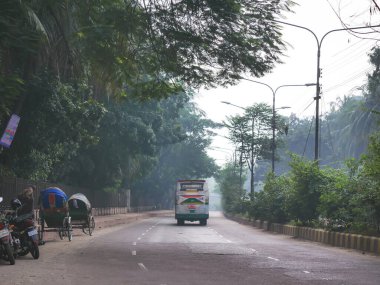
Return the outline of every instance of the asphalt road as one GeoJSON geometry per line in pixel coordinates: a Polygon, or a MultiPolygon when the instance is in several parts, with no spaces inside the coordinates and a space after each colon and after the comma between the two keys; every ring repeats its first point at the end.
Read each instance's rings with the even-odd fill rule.
{"type": "Polygon", "coordinates": [[[12,266],[0,261],[0,284],[52,284],[56,285],[63,284],[144,284],[167,285],[198,284],[202,285],[213,284],[226,284],[230,285],[247,284],[356,284],[380,284],[380,257],[295,239],[287,236],[273,234],[225,219],[220,214],[214,213],[207,226],[201,226],[196,223],[188,223],[183,226],[177,226],[173,217],[158,217],[139,221],[126,225],[96,231],[92,237],[76,234],[72,242],[58,240],[49,242],[40,248],[41,256],[39,260],[33,260],[30,255],[16,260],[16,265],[12,266]]]}

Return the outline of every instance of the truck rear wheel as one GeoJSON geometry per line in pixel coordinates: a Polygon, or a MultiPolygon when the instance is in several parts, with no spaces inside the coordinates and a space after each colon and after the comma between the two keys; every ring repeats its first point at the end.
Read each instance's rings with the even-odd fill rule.
{"type": "Polygon", "coordinates": [[[204,225],[203,226],[207,225],[207,219],[201,219],[200,221],[200,225],[204,225]]]}
{"type": "Polygon", "coordinates": [[[184,225],[184,220],[180,219],[177,219],[177,225],[184,225]]]}

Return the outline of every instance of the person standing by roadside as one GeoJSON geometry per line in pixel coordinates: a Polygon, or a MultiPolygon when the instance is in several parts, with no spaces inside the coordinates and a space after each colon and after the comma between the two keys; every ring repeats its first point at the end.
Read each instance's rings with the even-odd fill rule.
{"type": "Polygon", "coordinates": [[[21,202],[21,206],[17,211],[18,216],[28,214],[33,214],[34,217],[34,199],[33,194],[36,190],[36,186],[32,185],[30,185],[21,192],[17,197],[20,201],[21,202]]]}

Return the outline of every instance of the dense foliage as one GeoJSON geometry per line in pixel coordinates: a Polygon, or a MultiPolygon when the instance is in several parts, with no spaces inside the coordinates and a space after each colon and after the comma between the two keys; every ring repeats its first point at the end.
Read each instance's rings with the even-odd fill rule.
{"type": "MultiPolygon", "coordinates": [[[[251,0],[237,1],[137,1],[133,0],[63,1],[19,1],[5,0],[0,2],[0,123],[2,131],[13,112],[22,117],[12,147],[0,152],[0,175],[12,175],[35,180],[39,179],[71,184],[98,190],[111,191],[133,187],[145,195],[156,198],[170,187],[173,178],[207,177],[213,174],[217,166],[204,152],[210,142],[209,129],[215,126],[190,104],[193,89],[201,86],[208,87],[235,83],[241,72],[259,76],[272,69],[284,47],[279,26],[270,21],[292,6],[291,0],[264,1],[251,0]]],[[[133,189],[136,198],[147,204],[144,198],[133,189]]],[[[163,203],[167,203],[168,198],[163,198],[163,203]]]]}
{"type": "MultiPolygon", "coordinates": [[[[368,155],[363,157],[360,161],[349,160],[345,169],[336,169],[328,167],[318,168],[315,162],[307,160],[295,155],[292,156],[291,170],[288,174],[276,177],[271,172],[267,176],[263,190],[255,193],[253,199],[240,201],[241,208],[238,203],[230,197],[231,193],[238,192],[238,182],[221,189],[223,193],[227,192],[226,198],[228,202],[224,209],[228,212],[246,214],[256,219],[266,220],[270,222],[283,223],[291,222],[297,225],[320,227],[332,230],[369,234],[380,234],[380,186],[378,177],[378,162],[380,155],[380,149],[378,145],[379,134],[375,134],[376,140],[372,137],[368,155]]],[[[223,177],[221,181],[231,179],[222,172],[223,177]]]]}
{"type": "Polygon", "coordinates": [[[224,210],[229,213],[244,213],[245,211],[244,205],[247,200],[247,195],[245,190],[241,187],[240,180],[240,174],[234,162],[229,162],[217,173],[216,177],[216,181],[219,185],[222,195],[222,206],[224,210]]]}
{"type": "Polygon", "coordinates": [[[270,70],[279,59],[283,45],[279,26],[270,21],[284,11],[288,11],[293,4],[291,0],[263,1],[252,0],[236,1],[123,1],[119,0],[113,1],[104,0],[94,1],[19,1],[5,0],[0,2],[0,73],[1,93],[0,110],[6,111],[1,113],[0,122],[4,122],[12,111],[21,112],[26,91],[23,87],[42,71],[47,69],[50,74],[65,82],[75,78],[80,78],[86,81],[94,98],[109,96],[122,97],[130,95],[141,98],[162,98],[182,89],[184,83],[193,87],[202,85],[207,86],[233,83],[240,73],[244,72],[259,76],[270,70]]]}
{"type": "Polygon", "coordinates": [[[159,203],[159,206],[168,208],[173,206],[173,195],[177,179],[195,179],[212,177],[217,172],[217,167],[214,161],[206,154],[206,149],[211,143],[210,136],[211,128],[215,128],[216,124],[209,120],[204,118],[204,114],[193,106],[189,105],[190,108],[186,108],[181,111],[179,120],[178,122],[184,133],[184,140],[162,147],[160,151],[157,162],[149,174],[138,180],[132,183],[133,195],[134,199],[138,200],[140,204],[146,204],[151,205],[159,203]]]}
{"type": "Polygon", "coordinates": [[[69,84],[64,84],[56,80],[48,79],[45,73],[39,80],[35,79],[29,88],[30,92],[26,102],[28,108],[18,132],[18,138],[9,150],[3,152],[1,158],[3,162],[2,173],[30,179],[64,183],[89,188],[94,190],[113,191],[131,188],[135,202],[141,205],[160,203],[169,207],[170,190],[176,178],[187,178],[211,177],[216,170],[216,166],[213,160],[207,156],[206,149],[209,145],[212,134],[211,129],[215,127],[214,123],[204,118],[204,114],[189,102],[191,93],[182,92],[162,100],[151,100],[144,102],[126,98],[120,101],[112,99],[102,103],[88,98],[88,89],[85,85],[79,86],[75,89],[69,84]],[[45,82],[52,82],[49,86],[45,82]]]}
{"type": "MultiPolygon", "coordinates": [[[[294,116],[289,117],[288,135],[283,137],[285,149],[278,149],[281,159],[277,163],[276,172],[277,176],[268,171],[268,163],[261,162],[257,171],[262,175],[267,171],[263,190],[254,194],[250,200],[245,200],[240,211],[233,210],[239,208],[232,202],[224,210],[242,214],[248,214],[253,218],[282,223],[292,222],[299,225],[316,226],[339,231],[357,232],[367,234],[380,234],[380,134],[379,129],[380,115],[380,95],[379,91],[380,73],[380,54],[379,49],[374,49],[370,55],[370,59],[375,69],[368,77],[368,84],[362,88],[363,96],[346,96],[336,102],[329,113],[322,120],[321,158],[319,162],[312,160],[314,135],[312,131],[312,118],[301,119],[294,116]]],[[[240,189],[240,184],[236,184],[222,191],[234,191],[229,189],[240,189]]],[[[221,181],[228,178],[221,173],[221,181]]]]}

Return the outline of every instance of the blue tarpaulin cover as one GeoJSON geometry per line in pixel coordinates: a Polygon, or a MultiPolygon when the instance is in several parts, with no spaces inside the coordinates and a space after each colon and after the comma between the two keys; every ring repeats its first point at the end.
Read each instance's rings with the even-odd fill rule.
{"type": "Polygon", "coordinates": [[[40,192],[42,193],[41,194],[41,205],[43,209],[63,208],[67,207],[67,202],[68,198],[64,191],[57,187],[50,187],[40,192]]]}

